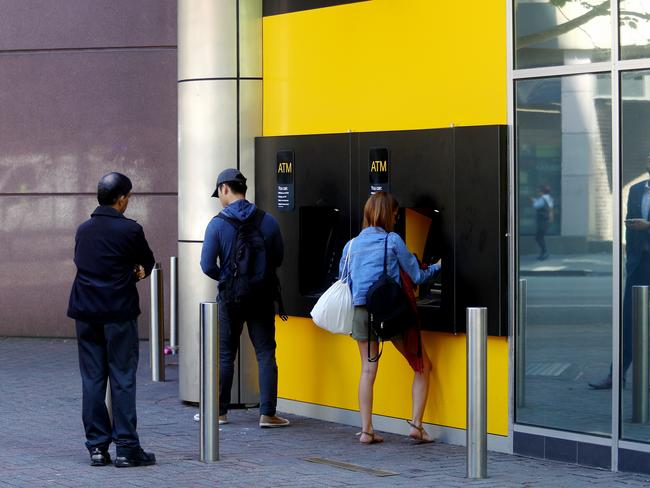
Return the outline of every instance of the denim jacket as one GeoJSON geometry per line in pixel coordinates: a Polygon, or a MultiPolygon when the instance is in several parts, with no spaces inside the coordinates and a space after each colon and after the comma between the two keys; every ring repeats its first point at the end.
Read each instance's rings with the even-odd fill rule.
{"type": "MultiPolygon", "coordinates": [[[[344,268],[349,247],[352,243],[350,255],[348,282],[352,291],[353,302],[355,306],[365,305],[368,290],[383,272],[384,248],[387,234],[385,230],[379,227],[367,227],[357,237],[347,243],[343,250],[339,268],[339,278],[344,277],[344,268]]],[[[434,276],[441,266],[437,264],[430,265],[426,270],[420,269],[416,257],[410,253],[401,237],[392,231],[388,236],[387,263],[388,274],[400,284],[400,265],[416,284],[420,284],[434,276]]]]}

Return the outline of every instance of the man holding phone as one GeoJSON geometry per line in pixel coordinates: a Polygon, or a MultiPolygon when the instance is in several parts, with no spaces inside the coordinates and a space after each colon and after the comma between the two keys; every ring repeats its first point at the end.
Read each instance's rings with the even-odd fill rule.
{"type": "MultiPolygon", "coordinates": [[[[626,275],[623,302],[623,353],[622,376],[623,383],[625,383],[625,375],[632,361],[632,337],[633,333],[632,314],[632,286],[650,286],[650,180],[645,180],[630,187],[627,203],[627,209],[625,221],[626,249],[626,260],[625,269],[626,275]]],[[[588,384],[592,389],[611,389],[612,385],[611,370],[609,375],[599,382],[588,384]]],[[[650,174],[650,153],[646,160],[646,170],[650,174]]]]}

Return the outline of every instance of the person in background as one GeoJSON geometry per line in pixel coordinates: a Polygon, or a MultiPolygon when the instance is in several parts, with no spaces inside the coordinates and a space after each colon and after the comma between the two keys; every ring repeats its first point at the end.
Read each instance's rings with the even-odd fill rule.
{"type": "Polygon", "coordinates": [[[131,195],[132,183],[125,175],[113,172],[102,177],[99,182],[97,196],[99,205],[93,212],[90,219],[80,225],[76,233],[74,259],[77,270],[70,296],[67,314],[76,321],[79,361],[83,389],[82,416],[92,466],[103,466],[112,462],[108,450],[111,441],[116,445],[115,467],[129,467],[151,465],[157,461],[154,454],[142,450],[137,432],[136,393],[136,376],[139,354],[137,318],[140,312],[136,283],[150,274],[156,261],[141,227],[136,221],[124,217],[131,195]],[[112,427],[105,401],[107,381],[110,376],[113,423],[112,427]]]}
{"type": "MultiPolygon", "coordinates": [[[[625,375],[632,362],[633,336],[632,309],[632,286],[650,286],[650,180],[645,180],[631,186],[628,196],[626,217],[624,222],[626,241],[625,283],[623,301],[623,314],[622,318],[623,326],[623,348],[621,373],[623,386],[625,383],[625,375]]],[[[612,389],[612,375],[610,366],[610,373],[604,379],[588,384],[593,389],[612,389]]],[[[650,176],[650,153],[646,159],[645,168],[650,176]]]]}
{"type": "MultiPolygon", "coordinates": [[[[255,349],[258,364],[260,391],[260,411],[259,426],[264,428],[288,426],[291,421],[276,415],[278,372],[275,354],[275,300],[277,296],[276,269],[282,264],[284,248],[279,226],[274,217],[258,208],[246,199],[246,179],[238,169],[230,168],[219,173],[213,197],[217,197],[224,208],[207,226],[201,256],[201,268],[206,275],[219,282],[218,292],[220,339],[219,424],[228,423],[227,414],[230,403],[234,371],[234,364],[244,323],[247,324],[249,335],[255,349]],[[244,234],[248,237],[246,242],[238,237],[244,234]]],[[[197,413],[194,420],[201,420],[197,413]]]]}
{"type": "MultiPolygon", "coordinates": [[[[349,270],[354,309],[351,337],[358,343],[362,367],[359,385],[359,403],[361,422],[360,443],[369,444],[382,442],[383,438],[375,432],[372,423],[373,389],[379,362],[370,362],[368,356],[369,344],[372,356],[377,356],[378,340],[368,329],[369,316],[365,306],[368,290],[383,272],[385,247],[387,239],[387,273],[405,288],[405,280],[420,284],[433,277],[440,269],[440,263],[433,264],[422,269],[416,257],[410,253],[401,237],[392,231],[397,220],[398,202],[390,193],[378,192],[368,198],[364,208],[363,229],[359,235],[345,245],[339,267],[339,276],[344,273],[345,261],[350,246],[349,270]]],[[[431,362],[421,343],[419,327],[415,325],[408,328],[404,334],[390,340],[415,371],[412,387],[412,419],[406,421],[410,424],[409,436],[419,442],[432,442],[433,440],[422,424],[427,399],[431,362]]]]}
{"type": "Polygon", "coordinates": [[[551,188],[545,185],[539,188],[537,197],[531,199],[532,205],[536,212],[536,234],[535,238],[541,252],[537,258],[539,260],[546,260],[549,256],[546,245],[545,236],[551,223],[554,221],[554,201],[550,194],[551,188]]]}

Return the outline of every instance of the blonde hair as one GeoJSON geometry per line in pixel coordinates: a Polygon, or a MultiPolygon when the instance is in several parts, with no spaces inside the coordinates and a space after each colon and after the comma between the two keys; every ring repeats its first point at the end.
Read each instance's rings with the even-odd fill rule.
{"type": "Polygon", "coordinates": [[[396,221],[395,214],[398,208],[398,201],[389,193],[381,191],[374,194],[369,197],[364,207],[364,215],[363,228],[372,227],[380,227],[388,232],[392,231],[396,221]]]}

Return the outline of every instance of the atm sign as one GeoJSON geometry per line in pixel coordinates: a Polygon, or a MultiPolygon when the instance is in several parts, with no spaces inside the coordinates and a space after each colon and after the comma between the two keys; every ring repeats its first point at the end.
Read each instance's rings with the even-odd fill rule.
{"type": "Polygon", "coordinates": [[[276,181],[277,209],[281,211],[293,211],[295,206],[295,190],[294,186],[295,154],[293,150],[283,150],[276,153],[276,181]]]}
{"type": "Polygon", "coordinates": [[[381,147],[379,148],[371,148],[369,151],[369,191],[371,195],[379,191],[390,192],[390,165],[389,152],[388,148],[381,147]]]}
{"type": "Polygon", "coordinates": [[[284,162],[280,162],[278,166],[278,173],[291,173],[293,172],[292,168],[293,166],[291,161],[286,162],[285,160],[284,162]]]}

